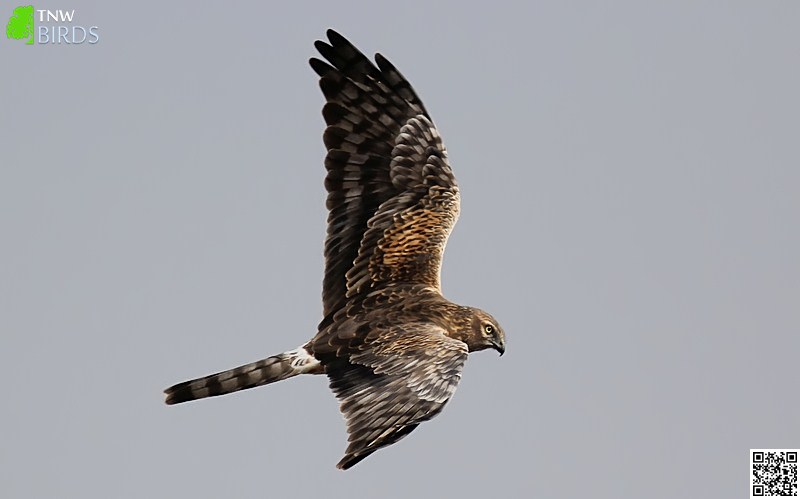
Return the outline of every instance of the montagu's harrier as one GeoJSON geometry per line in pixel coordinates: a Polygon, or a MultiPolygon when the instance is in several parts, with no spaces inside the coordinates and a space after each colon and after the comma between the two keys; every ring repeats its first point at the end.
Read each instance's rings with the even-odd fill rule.
{"type": "Polygon", "coordinates": [[[327,101],[322,112],[327,125],[324,133],[328,219],[323,290],[323,317],[316,335],[308,342],[294,350],[216,374],[178,384],[165,390],[167,404],[174,404],[259,386],[303,374],[326,374],[348,424],[349,444],[338,467],[346,470],[380,448],[394,443],[440,412],[456,389],[468,353],[494,347],[501,355],[505,348],[505,334],[495,319],[485,311],[452,303],[441,296],[440,270],[445,244],[459,214],[459,192],[443,143],[427,111],[406,79],[380,53],[375,55],[376,66],[342,36],[329,29],[328,42],[316,41],[316,47],[327,62],[312,57],[309,64],[320,77],[320,86],[327,101]]]}

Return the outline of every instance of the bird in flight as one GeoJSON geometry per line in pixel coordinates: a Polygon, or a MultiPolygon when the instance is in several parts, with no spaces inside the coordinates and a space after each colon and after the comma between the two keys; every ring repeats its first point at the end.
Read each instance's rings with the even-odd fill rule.
{"type": "Polygon", "coordinates": [[[490,348],[505,353],[505,335],[495,318],[482,310],[452,303],[441,295],[440,270],[447,239],[459,215],[460,195],[442,140],[428,113],[410,84],[388,60],[376,53],[375,64],[339,33],[328,29],[328,42],[318,41],[314,45],[325,60],[309,59],[327,101],[322,110],[327,127],[324,132],[328,225],[324,249],[323,318],[314,337],[296,349],[209,376],[180,383],[164,390],[169,405],[256,387],[303,374],[326,374],[346,421],[350,442],[337,468],[348,469],[377,450],[394,443],[414,430],[419,424],[439,414],[457,387],[468,353],[490,348]]]}

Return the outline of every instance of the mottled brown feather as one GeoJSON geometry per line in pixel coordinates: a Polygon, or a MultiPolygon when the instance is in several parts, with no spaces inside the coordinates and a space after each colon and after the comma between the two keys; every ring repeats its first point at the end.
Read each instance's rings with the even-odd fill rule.
{"type": "Polygon", "coordinates": [[[406,79],[380,53],[375,56],[377,67],[341,35],[329,29],[327,42],[318,41],[315,45],[327,62],[311,58],[310,65],[320,76],[320,86],[326,98],[322,113],[327,126],[322,137],[328,152],[325,159],[328,218],[323,289],[323,317],[316,335],[302,347],[227,371],[177,384],[165,390],[169,405],[259,386],[302,374],[327,374],[347,422],[350,443],[338,467],[347,469],[382,447],[392,444],[441,411],[457,387],[468,352],[492,348],[504,353],[505,335],[495,320],[484,311],[451,303],[441,295],[440,270],[445,244],[459,214],[459,192],[441,139],[424,106],[406,79]]]}
{"type": "MultiPolygon", "coordinates": [[[[391,444],[440,411],[455,389],[469,348],[466,337],[474,329],[473,310],[450,303],[441,297],[440,268],[447,239],[458,217],[460,196],[443,143],[425,108],[407,80],[382,56],[376,55],[377,67],[342,36],[329,30],[329,43],[319,41],[315,45],[327,62],[311,59],[312,68],[321,76],[320,85],[327,102],[322,111],[327,125],[323,138],[326,148],[328,228],[325,250],[326,267],[323,288],[324,317],[317,335],[307,346],[323,364],[346,417],[350,444],[339,466],[346,469],[381,447],[391,444]]],[[[476,348],[485,348],[480,337],[476,348]]]]}
{"type": "Polygon", "coordinates": [[[329,43],[318,41],[315,45],[327,62],[312,58],[311,66],[321,76],[320,85],[327,102],[322,111],[327,125],[323,138],[328,152],[325,161],[329,216],[325,252],[325,275],[323,285],[323,327],[332,320],[331,316],[352,297],[389,283],[400,282],[423,283],[438,288],[442,251],[458,214],[459,205],[458,188],[447,161],[446,150],[424,106],[405,78],[382,56],[376,55],[377,67],[339,33],[328,30],[329,43]],[[407,230],[412,225],[417,228],[413,236],[407,230]]]}
{"type": "Polygon", "coordinates": [[[437,415],[455,390],[468,354],[466,343],[447,337],[443,328],[430,323],[412,323],[369,331],[372,341],[363,344],[349,355],[348,362],[335,362],[327,366],[332,389],[341,402],[341,409],[346,418],[350,444],[337,467],[347,469],[378,449],[392,444],[412,431],[420,423],[437,415]]]}

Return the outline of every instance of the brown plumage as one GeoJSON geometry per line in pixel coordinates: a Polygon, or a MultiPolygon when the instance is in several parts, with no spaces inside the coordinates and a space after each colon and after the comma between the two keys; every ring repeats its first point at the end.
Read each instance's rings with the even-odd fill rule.
{"type": "Polygon", "coordinates": [[[503,354],[506,337],[495,319],[478,309],[453,304],[441,296],[440,271],[445,244],[459,214],[460,194],[443,143],[427,111],[406,79],[380,54],[375,55],[376,66],[342,36],[330,29],[327,42],[318,41],[315,45],[327,62],[311,58],[310,64],[320,77],[320,85],[327,102],[322,110],[327,126],[323,138],[328,152],[325,159],[328,218],[323,289],[323,317],[315,337],[297,349],[224,372],[176,385],[165,390],[168,405],[263,385],[300,374],[327,374],[347,422],[349,445],[338,467],[347,469],[380,448],[392,444],[441,411],[457,387],[468,352],[492,348],[503,354]]]}

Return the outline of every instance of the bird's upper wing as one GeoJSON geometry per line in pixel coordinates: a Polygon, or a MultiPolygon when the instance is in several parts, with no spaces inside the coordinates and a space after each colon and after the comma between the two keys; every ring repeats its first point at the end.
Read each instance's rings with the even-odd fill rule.
{"type": "Polygon", "coordinates": [[[445,148],[425,108],[405,78],[381,54],[375,54],[376,66],[341,35],[329,29],[329,42],[316,41],[316,47],[327,62],[312,58],[311,66],[321,76],[320,85],[327,101],[323,113],[327,126],[323,137],[326,148],[328,227],[325,249],[325,274],[323,286],[324,317],[328,318],[346,303],[349,298],[387,283],[398,282],[425,284],[439,289],[441,259],[448,236],[457,219],[459,210],[459,192],[448,161],[445,148]]]}
{"type": "Polygon", "coordinates": [[[371,330],[348,355],[326,366],[332,389],[341,403],[340,409],[346,418],[349,442],[345,455],[337,466],[346,470],[380,448],[394,443],[415,429],[418,424],[438,414],[456,389],[468,353],[466,344],[445,335],[442,328],[427,322],[371,330]]]}

